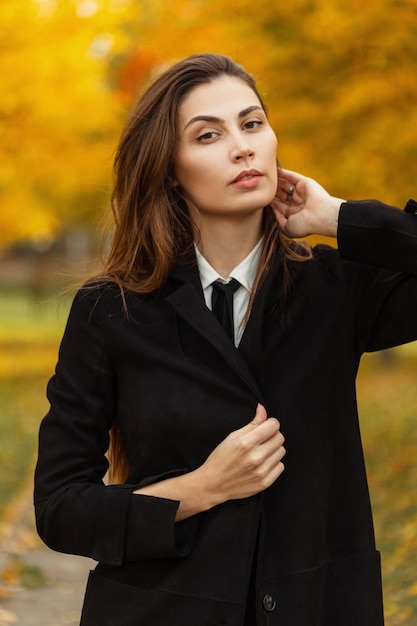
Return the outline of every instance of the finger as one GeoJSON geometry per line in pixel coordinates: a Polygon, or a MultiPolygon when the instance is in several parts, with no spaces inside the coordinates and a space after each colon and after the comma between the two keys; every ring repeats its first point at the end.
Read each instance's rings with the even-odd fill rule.
{"type": "Polygon", "coordinates": [[[284,201],[288,193],[293,194],[295,191],[297,184],[291,181],[292,180],[284,179],[280,179],[277,187],[278,197],[279,197],[284,201]]]}
{"type": "Polygon", "coordinates": [[[285,234],[287,222],[287,218],[278,210],[274,210],[274,214],[279,226],[280,230],[282,230],[285,234]]]}
{"type": "Polygon", "coordinates": [[[245,442],[249,447],[253,447],[258,446],[263,444],[272,438],[280,432],[280,425],[278,421],[274,418],[269,418],[250,432],[243,434],[245,438],[245,442]]]}
{"type": "Polygon", "coordinates": [[[256,412],[253,420],[252,420],[251,424],[256,425],[263,423],[267,419],[267,415],[265,407],[261,404],[259,403],[257,406],[256,412]]]}
{"type": "Polygon", "coordinates": [[[267,469],[263,468],[264,471],[259,471],[259,476],[263,478],[261,478],[262,484],[262,489],[265,489],[272,485],[278,477],[284,470],[284,463],[279,459],[274,465],[267,469]]]}
{"type": "Polygon", "coordinates": [[[275,472],[275,478],[272,482],[271,484],[276,481],[279,477],[284,471],[285,470],[285,466],[283,462],[282,461],[277,464],[275,472]]]}
{"type": "Polygon", "coordinates": [[[288,205],[291,204],[292,199],[296,188],[295,185],[290,185],[286,196],[285,201],[288,205]]]}
{"type": "Polygon", "coordinates": [[[278,173],[279,175],[279,180],[281,180],[285,181],[289,184],[292,184],[297,185],[297,183],[301,181],[304,177],[300,174],[297,172],[290,170],[281,168],[278,173]]]}
{"type": "Polygon", "coordinates": [[[284,464],[282,460],[284,453],[275,455],[268,460],[268,464],[263,468],[264,472],[265,480],[268,484],[264,486],[266,487],[274,483],[277,478],[281,475],[285,468],[284,464]]]}
{"type": "Polygon", "coordinates": [[[233,443],[241,453],[246,453],[263,444],[276,434],[279,430],[276,420],[268,420],[256,426],[252,422],[240,429],[231,433],[226,439],[233,443]]]}
{"type": "Polygon", "coordinates": [[[283,182],[278,189],[275,197],[278,201],[280,210],[286,215],[286,208],[294,204],[298,204],[301,198],[300,194],[297,191],[297,185],[287,182],[283,182]]]}
{"type": "Polygon", "coordinates": [[[285,439],[282,434],[279,432],[271,437],[258,446],[258,451],[259,449],[261,455],[264,460],[268,460],[277,456],[279,461],[285,454],[285,446],[284,448],[285,439]]]}
{"type": "Polygon", "coordinates": [[[281,463],[286,454],[286,449],[284,446],[280,446],[278,449],[271,453],[265,462],[270,471],[274,471],[274,468],[281,463]]]}
{"type": "Polygon", "coordinates": [[[279,448],[270,454],[267,461],[271,469],[275,466],[280,462],[281,462],[284,457],[286,454],[286,449],[282,444],[279,448]]]}

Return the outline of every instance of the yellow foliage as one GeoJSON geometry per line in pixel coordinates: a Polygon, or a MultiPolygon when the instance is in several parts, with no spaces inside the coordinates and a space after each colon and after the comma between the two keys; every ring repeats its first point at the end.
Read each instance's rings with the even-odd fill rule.
{"type": "Polygon", "coordinates": [[[158,68],[193,52],[212,51],[231,55],[257,77],[279,139],[279,157],[281,164],[317,177],[333,192],[343,197],[377,197],[400,206],[416,192],[414,167],[417,151],[417,80],[417,13],[413,0],[372,0],[343,3],[338,0],[297,0],[276,4],[267,0],[231,2],[224,0],[93,0],[2,0],[0,11],[2,98],[0,102],[0,223],[8,226],[0,230],[0,243],[45,232],[55,232],[67,222],[82,221],[100,212],[109,192],[112,156],[126,111],[142,86],[158,68]],[[31,214],[23,231],[18,221],[31,214]]]}
{"type": "Polygon", "coordinates": [[[31,193],[27,188],[21,187],[13,186],[2,194],[2,210],[0,213],[0,231],[3,242],[18,239],[24,240],[34,238],[49,241],[53,239],[54,235],[59,228],[59,224],[56,215],[50,211],[35,197],[31,193]]]}
{"type": "MultiPolygon", "coordinates": [[[[115,101],[106,81],[108,51],[95,49],[98,38],[113,28],[118,15],[109,10],[99,12],[95,20],[80,16],[76,11],[83,3],[19,0],[8,1],[0,5],[0,25],[3,45],[0,51],[0,72],[2,76],[4,96],[0,103],[0,129],[2,136],[0,152],[0,224],[8,226],[0,230],[0,241],[4,242],[41,235],[50,235],[60,228],[60,218],[73,209],[71,201],[81,194],[99,193],[108,172],[118,120],[115,101]]],[[[69,219],[76,220],[78,216],[76,208],[69,219]]]]}

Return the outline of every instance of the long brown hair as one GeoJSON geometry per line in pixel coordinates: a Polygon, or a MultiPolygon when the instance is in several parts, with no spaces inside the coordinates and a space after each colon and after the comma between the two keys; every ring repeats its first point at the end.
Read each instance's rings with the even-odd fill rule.
{"type": "MultiPolygon", "coordinates": [[[[266,107],[257,89],[254,78],[228,57],[216,54],[197,54],[180,61],[161,74],[147,89],[133,109],[121,137],[115,159],[115,184],[111,202],[114,224],[111,246],[105,265],[105,277],[117,283],[123,295],[125,289],[144,294],[159,290],[166,280],[171,267],[185,258],[193,245],[194,233],[187,206],[174,184],[174,156],[177,143],[177,124],[179,107],[186,95],[197,86],[208,83],[223,75],[239,78],[253,90],[266,112],[266,107]]],[[[270,206],[264,210],[264,244],[249,307],[278,246],[283,250],[285,260],[304,260],[310,257],[309,248],[294,242],[281,233],[270,206]]],[[[110,460],[110,481],[120,482],[126,478],[128,467],[116,422],[111,429],[110,460]]],[[[289,275],[287,271],[283,288],[288,289],[289,275]]]]}

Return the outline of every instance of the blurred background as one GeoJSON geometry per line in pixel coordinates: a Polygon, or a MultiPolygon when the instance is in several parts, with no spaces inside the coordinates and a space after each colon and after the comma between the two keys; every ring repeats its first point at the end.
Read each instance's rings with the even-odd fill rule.
{"type": "MultiPolygon", "coordinates": [[[[4,557],[0,585],[0,599],[6,608],[12,585],[43,585],[42,571],[30,574],[24,564],[25,541],[8,546],[4,539],[19,518],[22,500],[30,501],[38,424],[46,411],[45,384],[52,373],[74,286],[95,270],[101,222],[107,211],[112,182],[112,161],[121,128],[138,93],[160,68],[188,54],[207,51],[229,54],[256,77],[278,136],[280,164],[317,178],[334,195],[355,199],[375,197],[400,207],[417,194],[417,10],[416,0],[303,0],[279,1],[167,0],[2,0],[0,6],[0,527],[4,557]]],[[[358,382],[363,435],[378,543],[383,555],[387,626],[417,624],[417,461],[417,348],[415,343],[380,355],[365,356],[358,382]]]]}

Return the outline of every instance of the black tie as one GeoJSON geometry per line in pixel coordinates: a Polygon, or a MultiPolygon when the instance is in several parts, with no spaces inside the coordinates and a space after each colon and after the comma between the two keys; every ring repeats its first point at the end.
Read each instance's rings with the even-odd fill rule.
{"type": "Polygon", "coordinates": [[[212,311],[230,338],[234,341],[233,301],[233,293],[240,287],[240,283],[236,279],[232,278],[228,283],[223,283],[220,281],[215,281],[212,285],[213,289],[212,296],[212,311]]]}

